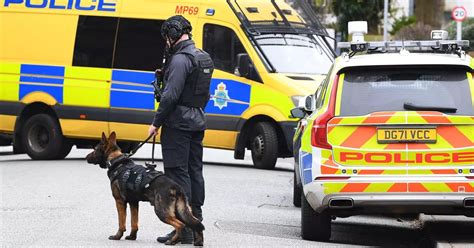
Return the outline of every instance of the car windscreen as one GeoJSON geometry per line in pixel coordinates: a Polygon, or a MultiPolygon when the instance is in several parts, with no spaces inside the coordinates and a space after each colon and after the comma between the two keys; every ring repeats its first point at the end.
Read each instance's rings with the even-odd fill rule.
{"type": "Polygon", "coordinates": [[[402,67],[390,68],[355,68],[349,69],[345,72],[341,100],[340,116],[358,116],[380,111],[399,111],[422,110],[430,110],[444,112],[448,114],[463,115],[474,115],[474,112],[471,92],[465,69],[454,67],[416,67],[406,68],[402,67]]]}
{"type": "Polygon", "coordinates": [[[264,53],[277,72],[284,73],[307,74],[326,74],[332,63],[331,53],[329,49],[326,45],[313,36],[307,35],[281,34],[266,34],[262,35],[256,36],[256,40],[264,53]]]}

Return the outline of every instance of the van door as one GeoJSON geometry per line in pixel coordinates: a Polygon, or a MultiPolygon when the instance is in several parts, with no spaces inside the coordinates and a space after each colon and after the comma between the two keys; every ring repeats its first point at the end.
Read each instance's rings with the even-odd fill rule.
{"type": "Polygon", "coordinates": [[[214,62],[215,68],[210,88],[210,93],[211,97],[205,109],[207,120],[207,134],[204,140],[205,146],[234,149],[236,141],[237,135],[243,123],[241,116],[250,106],[251,86],[258,83],[259,77],[253,66],[246,77],[240,74],[244,71],[239,70],[239,60],[249,59],[251,65],[252,64],[249,54],[238,35],[234,30],[237,30],[229,25],[213,23],[206,20],[201,20],[200,27],[203,32],[201,45],[197,40],[197,45],[210,54],[214,62]]]}

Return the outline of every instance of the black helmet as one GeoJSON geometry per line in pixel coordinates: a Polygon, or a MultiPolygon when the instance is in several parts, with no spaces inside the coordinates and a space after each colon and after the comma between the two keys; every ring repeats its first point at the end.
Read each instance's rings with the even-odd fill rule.
{"type": "Polygon", "coordinates": [[[167,19],[162,25],[161,30],[161,34],[164,38],[168,37],[172,40],[176,40],[180,38],[183,34],[188,34],[192,31],[192,27],[190,23],[187,19],[180,15],[176,15],[167,19]]]}

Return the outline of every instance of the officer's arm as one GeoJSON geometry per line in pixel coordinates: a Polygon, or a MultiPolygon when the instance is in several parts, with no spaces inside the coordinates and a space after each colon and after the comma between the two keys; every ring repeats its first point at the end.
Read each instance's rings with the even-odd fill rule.
{"type": "Polygon", "coordinates": [[[168,68],[168,76],[165,88],[164,88],[158,110],[154,118],[153,125],[156,127],[161,127],[163,123],[166,118],[175,108],[183,91],[187,75],[191,72],[192,64],[186,56],[181,54],[178,54],[173,57],[168,68]]]}

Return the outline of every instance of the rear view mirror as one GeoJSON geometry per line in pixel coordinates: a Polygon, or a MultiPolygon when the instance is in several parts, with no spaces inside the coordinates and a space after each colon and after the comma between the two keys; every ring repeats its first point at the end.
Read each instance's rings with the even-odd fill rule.
{"type": "Polygon", "coordinates": [[[291,109],[290,113],[290,117],[292,118],[296,118],[301,119],[305,117],[305,113],[304,110],[298,107],[296,108],[291,109]]]}
{"type": "Polygon", "coordinates": [[[239,75],[243,77],[247,77],[249,75],[251,68],[251,63],[249,55],[245,53],[239,53],[241,54],[237,54],[237,65],[238,63],[237,71],[239,75]]]}

